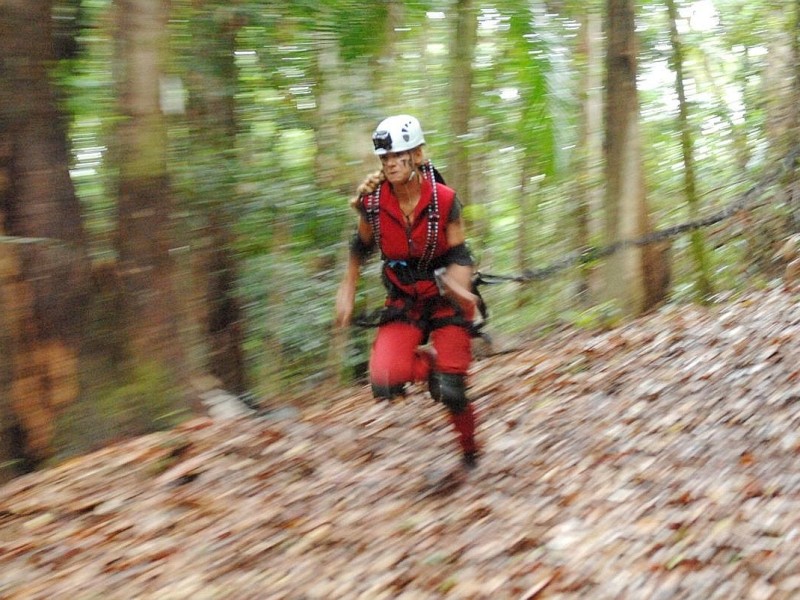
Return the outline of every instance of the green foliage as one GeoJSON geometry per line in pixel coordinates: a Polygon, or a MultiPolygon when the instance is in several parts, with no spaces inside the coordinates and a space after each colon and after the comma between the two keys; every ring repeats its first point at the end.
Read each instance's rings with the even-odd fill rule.
{"type": "Polygon", "coordinates": [[[338,36],[342,51],[342,58],[349,61],[374,55],[377,49],[383,47],[386,28],[385,23],[387,16],[387,2],[374,2],[354,4],[353,2],[339,2],[329,22],[331,31],[338,36]]]}
{"type": "Polygon", "coordinates": [[[132,371],[124,384],[109,391],[108,395],[100,397],[97,406],[100,412],[108,417],[105,421],[116,423],[121,434],[139,433],[172,427],[188,416],[187,407],[182,406],[179,389],[175,388],[169,372],[164,366],[153,363],[140,363],[132,371]]]}
{"type": "Polygon", "coordinates": [[[568,311],[566,315],[567,321],[579,328],[589,330],[609,330],[621,325],[624,317],[622,309],[612,301],[608,301],[596,305],[581,311],[568,311]]]}
{"type": "Polygon", "coordinates": [[[88,451],[109,440],[120,439],[173,427],[189,417],[190,413],[168,370],[164,366],[152,362],[140,364],[130,370],[116,371],[106,368],[103,372],[89,371],[83,377],[84,394],[77,402],[69,406],[58,419],[55,446],[63,456],[88,451]]]}

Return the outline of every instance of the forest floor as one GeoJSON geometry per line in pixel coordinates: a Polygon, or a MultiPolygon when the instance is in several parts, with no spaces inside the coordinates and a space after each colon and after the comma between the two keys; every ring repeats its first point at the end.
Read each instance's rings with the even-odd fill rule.
{"type": "Polygon", "coordinates": [[[461,471],[454,438],[442,410],[419,388],[394,405],[375,403],[366,389],[353,390],[324,406],[276,417],[217,421],[197,419],[176,429],[134,439],[15,480],[0,489],[0,597],[12,599],[347,599],[510,598],[761,599],[800,598],[800,306],[795,295],[774,288],[711,307],[670,306],[609,332],[565,330],[476,362],[470,390],[480,414],[481,462],[473,472],[461,471]]]}

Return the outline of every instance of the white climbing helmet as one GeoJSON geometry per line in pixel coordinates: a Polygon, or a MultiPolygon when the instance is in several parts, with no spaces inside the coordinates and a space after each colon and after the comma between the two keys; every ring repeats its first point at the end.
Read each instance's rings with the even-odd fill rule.
{"type": "Polygon", "coordinates": [[[377,127],[372,137],[375,154],[380,156],[392,152],[401,152],[413,149],[425,143],[423,133],[419,122],[415,117],[407,115],[397,115],[385,118],[377,127]]]}

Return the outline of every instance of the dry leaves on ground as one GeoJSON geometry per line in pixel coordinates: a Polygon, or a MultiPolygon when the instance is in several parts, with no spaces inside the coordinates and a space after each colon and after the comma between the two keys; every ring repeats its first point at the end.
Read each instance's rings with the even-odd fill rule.
{"type": "Polygon", "coordinates": [[[485,450],[479,468],[466,474],[459,470],[455,442],[442,410],[419,388],[395,405],[375,404],[364,389],[333,405],[278,419],[196,420],[177,429],[136,439],[14,481],[0,489],[0,597],[16,599],[59,598],[325,599],[340,598],[666,598],[791,598],[800,596],[800,306],[790,294],[776,289],[713,308],[669,307],[613,331],[599,333],[564,331],[510,353],[476,362],[471,392],[481,416],[480,434],[485,450]]]}

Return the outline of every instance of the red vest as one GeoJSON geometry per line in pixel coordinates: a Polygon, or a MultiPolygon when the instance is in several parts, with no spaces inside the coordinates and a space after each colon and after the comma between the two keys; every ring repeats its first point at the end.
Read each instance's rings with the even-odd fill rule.
{"type": "Polygon", "coordinates": [[[438,207],[438,219],[431,217],[433,202],[433,189],[427,177],[421,180],[421,191],[420,200],[414,210],[413,224],[409,226],[389,183],[385,182],[381,185],[379,206],[380,250],[385,263],[384,273],[389,282],[400,292],[408,296],[425,298],[439,295],[430,267],[436,264],[436,259],[448,250],[446,230],[455,199],[455,191],[445,185],[436,183],[436,195],[438,207]],[[403,277],[403,271],[409,268],[415,269],[427,249],[429,236],[434,236],[436,241],[430,262],[422,265],[413,282],[403,277]]]}

